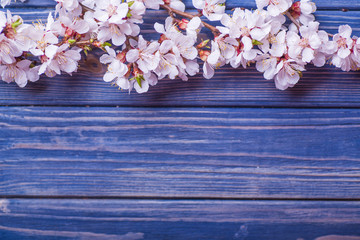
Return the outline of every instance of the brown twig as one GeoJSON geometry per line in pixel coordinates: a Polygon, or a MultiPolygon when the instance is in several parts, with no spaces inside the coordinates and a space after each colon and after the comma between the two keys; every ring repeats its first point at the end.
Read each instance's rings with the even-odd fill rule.
{"type": "MultiPolygon", "coordinates": [[[[167,5],[160,5],[163,9],[167,10],[167,11],[171,17],[173,17],[172,14],[176,14],[183,17],[191,19],[198,16],[199,15],[195,15],[188,13],[184,12],[174,9],[167,5]]],[[[219,34],[219,30],[216,27],[209,24],[203,21],[202,22],[202,23],[204,26],[212,31],[214,35],[218,35],[219,34]]]]}
{"type": "MultiPolygon", "coordinates": [[[[296,26],[299,31],[301,26],[300,24],[291,14],[291,13],[287,11],[285,14],[296,26]]],[[[328,33],[327,33],[329,37],[333,37],[335,35],[328,33]]]]}
{"type": "Polygon", "coordinates": [[[299,31],[301,26],[299,23],[291,14],[291,13],[287,11],[285,14],[296,26],[299,31]]]}
{"type": "Polygon", "coordinates": [[[92,9],[86,6],[81,3],[78,4],[82,7],[83,11],[87,12],[86,11],[94,12],[94,9],[92,9]]]}

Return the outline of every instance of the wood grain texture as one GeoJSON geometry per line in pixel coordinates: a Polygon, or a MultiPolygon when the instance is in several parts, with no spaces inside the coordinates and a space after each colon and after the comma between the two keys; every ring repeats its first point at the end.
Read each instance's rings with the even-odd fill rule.
{"type": "Polygon", "coordinates": [[[7,196],[31,195],[36,196],[98,196],[145,197],[218,198],[339,198],[343,199],[360,198],[360,110],[320,109],[252,109],[224,108],[220,109],[116,108],[67,108],[47,107],[19,108],[3,107],[0,111],[0,163],[2,171],[0,186],[0,195],[7,196]]]}
{"type": "MultiPolygon", "coordinates": [[[[356,9],[360,9],[360,2],[357,0],[349,0],[345,1],[341,0],[332,0],[330,5],[330,2],[325,0],[314,0],[313,2],[317,5],[318,9],[352,9],[350,10],[356,9]]],[[[9,7],[18,7],[22,8],[27,7],[48,7],[50,8],[56,5],[54,0],[28,0],[24,3],[21,3],[20,1],[12,3],[9,7]]],[[[226,4],[229,9],[236,7],[243,7],[251,9],[252,8],[256,8],[255,0],[241,0],[240,2],[237,0],[226,0],[226,4]]],[[[193,8],[192,0],[183,0],[187,8],[193,8]]]]}
{"type": "Polygon", "coordinates": [[[358,237],[351,240],[358,240],[360,236],[360,205],[356,202],[308,202],[298,201],[294,202],[278,201],[200,201],[118,200],[68,200],[10,199],[8,203],[8,212],[0,212],[0,239],[87,239],[118,240],[134,240],[138,239],[157,240],[161,239],[184,240],[206,239],[217,240],[229,239],[242,240],[265,240],[269,239],[286,240],[293,239],[314,240],[318,238],[329,239],[324,236],[339,235],[343,237],[335,240],[345,240],[347,236],[358,237]]]}
{"type": "MultiPolygon", "coordinates": [[[[299,84],[293,89],[283,92],[276,90],[272,81],[265,81],[252,66],[248,70],[225,68],[218,72],[214,79],[204,80],[200,74],[185,83],[178,80],[163,80],[146,95],[128,94],[110,86],[101,79],[105,69],[98,61],[100,53],[96,52],[80,65],[80,72],[71,77],[63,75],[54,79],[44,79],[23,89],[0,82],[0,175],[0,196],[7,199],[0,199],[0,240],[74,239],[129,240],[145,239],[150,240],[234,239],[239,240],[360,240],[360,133],[360,109],[339,109],[343,107],[360,107],[360,73],[344,73],[331,67],[318,69],[310,67],[299,84]],[[273,109],[260,106],[293,107],[311,107],[307,109],[284,108],[273,109]],[[219,108],[199,108],[199,106],[219,106],[219,108]],[[331,106],[338,109],[315,108],[331,106]],[[30,105],[39,105],[45,107],[25,107],[30,105]],[[147,106],[150,108],[138,108],[133,106],[147,106]],[[4,105],[21,105],[8,108],[4,105]],[[97,107],[75,107],[88,105],[97,107]]],[[[316,14],[324,29],[334,33],[338,25],[350,23],[356,35],[360,35],[360,4],[359,0],[331,1],[315,1],[321,11],[316,14]],[[340,12],[342,8],[352,10],[348,12],[340,12]]],[[[24,4],[14,3],[12,11],[19,14],[29,23],[38,19],[45,20],[49,12],[53,11],[54,0],[29,0],[24,4]]],[[[155,20],[165,18],[164,13],[149,12],[142,27],[147,38],[155,38],[153,27],[155,20]]],[[[243,0],[240,5],[249,8],[255,7],[254,0],[243,0]]],[[[227,1],[229,9],[239,5],[237,0],[227,1]]],[[[189,8],[191,1],[184,0],[189,8]]]]}
{"type": "MultiPolygon", "coordinates": [[[[331,67],[318,68],[310,67],[296,87],[285,91],[280,91],[275,88],[273,81],[267,81],[263,79],[262,74],[258,72],[252,66],[248,69],[233,69],[227,66],[218,71],[213,79],[209,80],[204,79],[201,74],[191,78],[187,83],[180,80],[161,80],[157,86],[151,88],[148,93],[141,95],[134,93],[130,95],[125,91],[120,91],[101,80],[105,69],[97,60],[102,53],[98,52],[89,57],[87,62],[82,62],[78,73],[73,76],[63,75],[54,79],[42,78],[39,82],[29,84],[26,88],[22,89],[13,84],[0,83],[0,105],[58,105],[137,106],[286,106],[291,107],[295,106],[308,107],[324,106],[341,107],[360,107],[360,87],[359,72],[344,73],[331,67]]],[[[338,25],[347,23],[353,27],[355,34],[360,35],[359,26],[360,12],[346,12],[322,11],[317,15],[325,30],[334,32],[338,25]]],[[[27,22],[32,22],[38,18],[45,20],[50,10],[46,9],[14,9],[15,13],[21,14],[27,22]]],[[[150,12],[147,16],[143,26],[145,35],[150,38],[154,37],[153,23],[159,18],[158,13],[150,12]]]]}

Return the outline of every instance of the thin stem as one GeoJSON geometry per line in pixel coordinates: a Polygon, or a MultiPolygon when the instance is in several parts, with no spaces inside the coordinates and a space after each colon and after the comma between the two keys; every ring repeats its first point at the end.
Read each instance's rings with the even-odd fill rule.
{"type": "MultiPolygon", "coordinates": [[[[191,19],[198,16],[199,15],[193,15],[189,13],[184,12],[174,9],[167,5],[160,5],[163,9],[167,10],[170,16],[173,17],[172,14],[177,14],[177,15],[191,19]]],[[[214,35],[218,35],[219,33],[219,31],[216,27],[209,24],[203,21],[202,22],[202,23],[204,26],[212,31],[214,35]]]]}
{"type": "Polygon", "coordinates": [[[94,9],[92,9],[86,6],[81,3],[78,4],[82,7],[83,11],[84,11],[87,12],[85,11],[95,12],[94,9]]]}
{"type": "Polygon", "coordinates": [[[299,23],[291,14],[291,13],[287,11],[285,14],[296,26],[299,31],[301,26],[299,23]]]}
{"type": "MultiPolygon", "coordinates": [[[[285,14],[296,26],[299,31],[301,26],[299,23],[291,14],[291,13],[287,11],[285,14]]],[[[329,37],[333,37],[335,35],[328,33],[327,33],[329,37]]]]}

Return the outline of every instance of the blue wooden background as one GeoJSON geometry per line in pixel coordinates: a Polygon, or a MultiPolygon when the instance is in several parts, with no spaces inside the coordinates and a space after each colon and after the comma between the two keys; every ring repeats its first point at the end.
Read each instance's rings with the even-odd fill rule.
{"type": "MultiPolygon", "coordinates": [[[[297,86],[286,91],[276,90],[272,81],[266,81],[254,68],[233,70],[228,66],[217,72],[215,79],[207,80],[198,75],[185,82],[178,80],[163,80],[147,94],[129,94],[111,86],[100,79],[106,68],[97,62],[100,52],[95,52],[81,65],[80,71],[71,77],[65,75],[52,79],[44,78],[23,89],[0,82],[0,239],[95,239],[134,240],[138,239],[163,240],[205,239],[272,240],[360,240],[360,72],[344,73],[329,66],[319,69],[310,66],[297,86]]],[[[355,34],[360,36],[360,0],[336,1],[315,0],[319,9],[316,15],[323,29],[334,33],[340,24],[352,25],[355,34]]],[[[53,0],[29,0],[25,4],[15,3],[10,7],[28,22],[46,18],[54,6],[53,0]]],[[[152,26],[154,22],[165,17],[165,12],[147,13],[143,34],[151,37],[154,33],[152,26]]],[[[254,0],[228,1],[229,9],[240,5],[249,8],[255,8],[254,0]]]]}

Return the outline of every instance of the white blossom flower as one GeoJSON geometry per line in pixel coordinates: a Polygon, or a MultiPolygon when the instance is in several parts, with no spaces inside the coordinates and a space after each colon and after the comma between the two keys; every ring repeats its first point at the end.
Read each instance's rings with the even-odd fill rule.
{"type": "Polygon", "coordinates": [[[181,1],[183,0],[164,0],[164,3],[169,5],[171,8],[181,11],[185,11],[185,4],[181,1]]]}
{"type": "Polygon", "coordinates": [[[138,41],[135,47],[137,48],[132,49],[127,52],[126,57],[127,61],[131,63],[136,62],[139,68],[143,73],[147,73],[156,69],[159,63],[160,59],[159,55],[155,53],[158,51],[160,44],[157,42],[151,42],[149,45],[140,34],[138,41]]]}
{"type": "Polygon", "coordinates": [[[101,55],[100,62],[104,64],[108,64],[107,72],[104,74],[103,79],[106,82],[110,82],[115,80],[117,85],[123,89],[129,89],[130,85],[129,80],[125,76],[128,71],[128,67],[123,62],[124,55],[119,54],[116,54],[115,50],[107,46],[105,48],[108,54],[101,55]]]}
{"type": "MultiPolygon", "coordinates": [[[[166,40],[161,44],[161,49],[159,52],[162,58],[156,73],[157,73],[160,79],[165,75],[169,75],[170,78],[175,78],[173,77],[178,76],[184,80],[187,80],[186,74],[192,75],[193,70],[187,71],[187,65],[195,68],[198,66],[196,62],[186,60],[194,60],[197,56],[198,51],[194,46],[196,42],[196,29],[198,28],[201,23],[200,19],[196,18],[190,21],[189,24],[193,25],[194,31],[195,33],[190,33],[190,35],[185,35],[179,32],[172,22],[172,18],[166,18],[165,25],[157,23],[154,26],[157,32],[161,33],[165,36],[166,40]],[[164,68],[168,61],[172,67],[167,70],[163,70],[159,72],[159,68],[160,69],[164,68]],[[170,55],[165,53],[171,50],[172,52],[170,55]]],[[[198,68],[194,70],[197,71],[198,68]]]]}
{"type": "Polygon", "coordinates": [[[129,89],[130,92],[132,90],[132,86],[136,91],[137,93],[141,94],[146,92],[149,90],[149,86],[153,86],[157,84],[158,80],[158,79],[155,74],[154,74],[150,72],[139,76],[137,76],[138,80],[135,79],[130,82],[131,87],[129,89]]]}
{"type": "Polygon", "coordinates": [[[6,82],[9,83],[15,81],[19,87],[24,87],[26,86],[28,81],[36,82],[39,78],[39,76],[37,73],[38,67],[32,68],[30,68],[31,61],[29,60],[20,60],[22,61],[11,63],[13,64],[1,65],[0,67],[0,71],[1,79],[6,82]]]}
{"type": "MultiPolygon", "coordinates": [[[[270,47],[269,52],[272,56],[277,57],[281,57],[285,54],[287,50],[286,39],[286,31],[282,30],[275,36],[271,35],[267,40],[267,42],[271,44],[271,49],[270,47]]],[[[263,49],[262,47],[261,49],[263,49]]]]}
{"type": "Polygon", "coordinates": [[[189,37],[190,36],[196,40],[197,40],[197,36],[200,31],[202,27],[202,23],[200,18],[199,17],[195,17],[191,19],[186,26],[186,33],[189,37]]]}
{"type": "Polygon", "coordinates": [[[72,11],[79,7],[79,3],[78,0],[56,0],[60,5],[62,7],[66,10],[68,11],[72,11]]]}
{"type": "Polygon", "coordinates": [[[29,36],[34,30],[33,26],[26,24],[23,23],[23,19],[19,16],[18,15],[12,16],[11,12],[8,9],[7,14],[7,16],[5,22],[5,28],[3,28],[3,32],[7,38],[13,42],[20,51],[27,52],[34,43],[29,36]]]}
{"type": "Polygon", "coordinates": [[[1,2],[0,3],[3,8],[11,3],[11,0],[1,0],[1,2]]]}
{"type": "Polygon", "coordinates": [[[121,46],[126,40],[126,35],[131,35],[132,31],[131,27],[128,23],[120,24],[112,24],[108,22],[105,22],[99,27],[98,38],[101,42],[105,42],[111,40],[113,44],[117,46],[121,46]]]}
{"type": "Polygon", "coordinates": [[[293,87],[299,80],[302,75],[301,71],[305,71],[304,64],[300,62],[295,62],[294,60],[290,59],[288,60],[283,60],[277,65],[277,69],[278,71],[275,77],[275,86],[280,90],[284,90],[288,88],[289,87],[293,87]]]}
{"type": "Polygon", "coordinates": [[[135,0],[141,2],[143,2],[144,3],[146,8],[158,10],[160,7],[160,5],[164,4],[163,0],[135,0]]]}
{"type": "Polygon", "coordinates": [[[356,38],[358,39],[353,39],[354,43],[353,50],[353,54],[352,52],[351,57],[353,61],[352,66],[351,65],[352,70],[356,71],[360,70],[360,38],[356,38]]]}
{"type": "Polygon", "coordinates": [[[300,31],[301,37],[296,33],[290,30],[287,35],[288,53],[289,56],[294,59],[300,59],[304,62],[309,63],[315,58],[315,50],[320,48],[322,42],[318,34],[318,30],[319,24],[318,22],[311,22],[306,26],[301,26],[300,31]]]}
{"type": "Polygon", "coordinates": [[[177,61],[179,64],[183,64],[182,67],[184,68],[186,67],[184,61],[183,63],[183,59],[194,60],[197,56],[198,51],[197,50],[194,46],[195,42],[196,44],[196,39],[190,36],[184,35],[181,33],[177,33],[172,35],[170,39],[174,42],[172,50],[176,57],[177,57],[177,61]]]}
{"type": "Polygon", "coordinates": [[[85,20],[77,18],[75,18],[71,19],[70,17],[66,16],[60,16],[59,19],[52,24],[51,29],[55,34],[68,37],[73,35],[77,33],[79,34],[83,34],[87,33],[90,29],[89,23],[85,20]]]}
{"type": "Polygon", "coordinates": [[[211,42],[211,50],[212,50],[211,54],[207,57],[207,62],[218,67],[223,63],[223,59],[226,61],[230,61],[230,60],[234,55],[235,57],[235,47],[237,47],[239,43],[233,38],[227,37],[225,37],[227,36],[222,34],[215,38],[215,40],[211,42]]]}
{"type": "Polygon", "coordinates": [[[203,61],[204,61],[203,68],[203,76],[207,79],[209,79],[213,77],[215,72],[215,69],[225,65],[228,60],[229,62],[235,53],[235,49],[233,46],[229,46],[234,50],[226,51],[226,46],[229,44],[223,43],[219,44],[212,40],[211,45],[211,54],[210,52],[206,54],[202,54],[200,51],[200,56],[203,61]],[[228,58],[227,60],[224,56],[225,54],[228,58]],[[224,51],[223,47],[224,49],[225,47],[225,53],[224,51]]]}
{"type": "Polygon", "coordinates": [[[87,7],[91,9],[95,9],[94,8],[96,4],[96,0],[80,0],[80,1],[82,5],[87,7]]]}
{"type": "Polygon", "coordinates": [[[196,75],[199,71],[199,64],[195,61],[197,60],[189,60],[185,62],[185,69],[178,68],[179,70],[179,76],[183,81],[187,81],[188,79],[187,74],[191,76],[192,76],[196,75]]]}
{"type": "Polygon", "coordinates": [[[305,71],[304,64],[305,63],[299,62],[294,61],[296,60],[283,58],[279,60],[275,57],[271,56],[267,54],[265,54],[257,58],[256,69],[261,72],[264,72],[264,78],[268,80],[274,79],[276,87],[280,90],[284,90],[289,87],[293,87],[299,80],[302,75],[301,71],[305,71]]]}
{"type": "Polygon", "coordinates": [[[154,30],[155,28],[156,32],[163,34],[167,37],[165,38],[171,38],[171,37],[174,33],[178,33],[179,31],[175,26],[173,23],[173,19],[171,17],[167,17],[165,21],[165,24],[160,24],[156,22],[154,25],[154,30]]]}
{"type": "Polygon", "coordinates": [[[161,44],[157,53],[160,59],[158,66],[154,71],[160,79],[162,79],[167,76],[171,79],[175,79],[175,78],[179,73],[177,66],[178,64],[176,56],[172,53],[170,51],[174,46],[174,42],[170,40],[164,40],[161,44]]]}
{"type": "Polygon", "coordinates": [[[259,72],[263,72],[264,73],[263,75],[265,79],[269,80],[273,79],[276,73],[278,72],[276,67],[277,67],[278,58],[270,55],[268,54],[263,54],[265,55],[258,56],[256,60],[256,68],[259,72]]]}
{"type": "Polygon", "coordinates": [[[351,27],[348,25],[342,25],[340,26],[339,27],[339,33],[335,34],[333,38],[333,41],[337,43],[337,53],[333,56],[332,60],[332,64],[333,64],[337,67],[342,69],[344,71],[350,71],[352,68],[352,60],[350,55],[353,47],[354,41],[351,37],[352,31],[351,27]]]}
{"type": "Polygon", "coordinates": [[[292,4],[292,0],[256,0],[257,7],[258,9],[262,9],[267,6],[267,10],[271,16],[277,16],[283,13],[288,10],[291,6],[292,4]]]}
{"type": "Polygon", "coordinates": [[[52,77],[56,75],[56,74],[60,75],[62,70],[70,75],[77,70],[78,66],[78,62],[81,58],[80,51],[81,49],[72,50],[72,49],[68,50],[69,46],[68,44],[64,44],[59,47],[54,45],[46,47],[44,56],[42,56],[42,64],[39,69],[39,75],[45,73],[48,77],[52,77]]]}
{"type": "Polygon", "coordinates": [[[310,22],[312,22],[316,19],[315,18],[313,14],[316,10],[316,6],[315,3],[310,0],[300,0],[302,1],[298,1],[292,4],[291,8],[289,10],[290,13],[294,18],[299,20],[301,24],[306,25],[310,22]]]}
{"type": "Polygon", "coordinates": [[[15,62],[15,57],[18,57],[23,53],[12,40],[7,38],[4,34],[0,34],[0,62],[3,63],[7,64],[11,64],[15,62]]]}
{"type": "Polygon", "coordinates": [[[97,37],[99,41],[104,42],[111,40],[114,45],[119,46],[123,45],[126,40],[126,36],[137,36],[140,31],[140,27],[136,23],[140,23],[142,22],[141,18],[139,14],[143,14],[145,10],[144,5],[139,2],[134,2],[122,3],[117,0],[98,0],[93,17],[99,21],[99,26],[98,30],[97,37]],[[130,9],[134,15],[129,12],[130,9]],[[133,6],[133,8],[129,8],[129,6],[133,6]]]}
{"type": "Polygon", "coordinates": [[[225,0],[192,0],[194,7],[202,11],[202,14],[206,17],[211,21],[217,21],[221,19],[225,11],[225,0]]]}
{"type": "MultiPolygon", "coordinates": [[[[11,3],[11,0],[1,0],[0,3],[0,4],[3,8],[11,3]]],[[[25,2],[25,0],[20,0],[21,2],[25,2]]]]}
{"type": "Polygon", "coordinates": [[[51,14],[51,12],[48,17],[46,27],[45,25],[38,23],[40,24],[35,25],[35,31],[32,31],[29,36],[34,41],[34,45],[30,48],[30,52],[35,56],[40,56],[45,54],[45,50],[47,46],[54,44],[58,44],[59,40],[54,34],[51,30],[51,27],[54,22],[54,20],[51,14]]]}
{"type": "Polygon", "coordinates": [[[266,16],[261,11],[257,10],[253,12],[247,10],[243,10],[239,8],[236,8],[233,13],[232,17],[226,14],[223,15],[221,22],[227,28],[217,27],[221,32],[225,34],[229,34],[230,37],[234,38],[238,38],[244,36],[250,37],[255,40],[260,41],[264,39],[270,32],[272,27],[271,22],[266,20],[266,16]]]}
{"type": "Polygon", "coordinates": [[[130,5],[129,3],[129,11],[127,15],[127,21],[128,21],[132,23],[140,24],[143,23],[143,15],[145,14],[146,10],[146,9],[145,5],[141,2],[137,1],[133,1],[130,5]]]}
{"type": "Polygon", "coordinates": [[[110,21],[109,22],[109,23],[116,24],[120,24],[124,23],[129,10],[129,6],[128,3],[122,3],[122,1],[114,0],[97,0],[96,8],[94,13],[94,17],[98,20],[102,22],[110,21]]]}
{"type": "Polygon", "coordinates": [[[0,32],[2,32],[6,26],[7,24],[7,18],[4,12],[2,11],[0,11],[0,32]]]}

